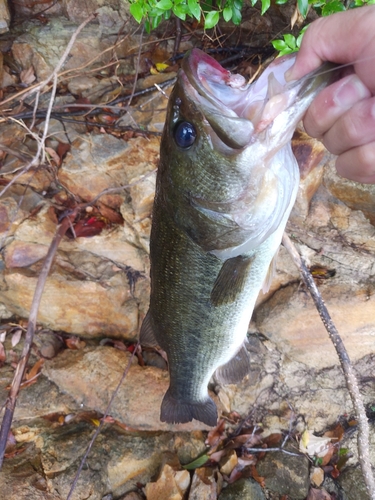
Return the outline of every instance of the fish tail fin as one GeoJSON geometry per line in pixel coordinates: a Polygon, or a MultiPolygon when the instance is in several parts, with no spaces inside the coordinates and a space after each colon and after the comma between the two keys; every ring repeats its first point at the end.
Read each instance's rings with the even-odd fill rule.
{"type": "Polygon", "coordinates": [[[195,403],[178,400],[172,396],[170,389],[168,389],[162,401],[160,418],[162,422],[173,423],[184,423],[189,422],[195,419],[204,423],[210,426],[216,426],[218,418],[217,409],[213,400],[209,397],[204,401],[195,403]]]}

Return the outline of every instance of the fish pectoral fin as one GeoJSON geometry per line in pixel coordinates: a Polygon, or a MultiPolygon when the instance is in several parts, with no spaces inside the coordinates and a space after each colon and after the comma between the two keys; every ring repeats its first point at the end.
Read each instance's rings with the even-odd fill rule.
{"type": "Polygon", "coordinates": [[[148,311],[143,321],[140,332],[140,344],[144,346],[151,347],[159,347],[159,343],[156,339],[151,323],[150,315],[150,311],[148,311]]]}
{"type": "Polygon", "coordinates": [[[276,264],[279,251],[280,247],[279,247],[276,252],[273,258],[272,259],[268,269],[267,274],[264,281],[262,286],[262,290],[263,294],[266,294],[270,289],[272,281],[276,273],[276,264]]]}
{"type": "Polygon", "coordinates": [[[250,369],[250,356],[244,344],[234,357],[226,364],[221,366],[216,370],[215,375],[216,380],[221,384],[233,384],[239,382],[249,373],[250,369]]]}
{"type": "Polygon", "coordinates": [[[250,257],[236,256],[225,261],[221,269],[213,286],[210,299],[212,304],[215,306],[219,306],[233,303],[241,293],[243,291],[248,273],[254,257],[250,257]]]}
{"type": "Polygon", "coordinates": [[[210,426],[216,426],[218,417],[216,405],[208,395],[206,401],[198,402],[182,401],[175,398],[172,394],[169,388],[162,401],[160,419],[162,422],[173,423],[184,423],[189,422],[195,419],[210,426]]]}

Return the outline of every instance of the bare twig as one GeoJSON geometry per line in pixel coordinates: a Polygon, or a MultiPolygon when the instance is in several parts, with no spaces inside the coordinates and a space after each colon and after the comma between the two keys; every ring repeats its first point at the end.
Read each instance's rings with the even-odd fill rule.
{"type": "Polygon", "coordinates": [[[358,442],[359,460],[370,500],[375,500],[375,481],[371,466],[369,450],[369,427],[365,409],[354,370],[344,344],[331,318],[312,276],[295,247],[288,236],[284,233],[282,243],[291,256],[301,273],[302,279],[309,291],[324,325],[334,346],[339,358],[345,377],[347,386],[358,420],[358,442]]]}
{"type": "Polygon", "coordinates": [[[8,435],[10,430],[19,390],[25,371],[29,357],[35,330],[38,311],[42,296],[46,280],[59,244],[65,233],[70,226],[70,217],[76,216],[73,212],[70,216],[65,218],[58,229],[50,246],[42,269],[38,278],[30,311],[27,330],[24,344],[20,359],[14,376],[5,406],[5,411],[0,432],[0,468],[2,467],[8,435]]]}
{"type": "Polygon", "coordinates": [[[68,495],[66,500],[70,500],[73,493],[83,467],[94,443],[102,428],[108,415],[113,402],[120,388],[130,369],[132,361],[138,349],[140,344],[139,339],[132,353],[127,365],[117,386],[113,393],[98,427],[92,437],[84,455],[82,458],[81,462],[73,481],[68,495]]]}

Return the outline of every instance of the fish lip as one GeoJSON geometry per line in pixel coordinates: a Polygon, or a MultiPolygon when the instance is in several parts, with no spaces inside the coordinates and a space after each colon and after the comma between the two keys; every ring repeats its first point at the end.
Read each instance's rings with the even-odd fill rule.
{"type": "Polygon", "coordinates": [[[198,102],[198,104],[216,108],[217,111],[222,113],[228,116],[238,116],[232,109],[226,106],[223,102],[218,99],[212,94],[208,95],[208,92],[205,96],[200,90],[199,85],[196,85],[196,82],[190,78],[186,72],[181,68],[179,71],[178,77],[185,93],[193,102],[198,102]]]}

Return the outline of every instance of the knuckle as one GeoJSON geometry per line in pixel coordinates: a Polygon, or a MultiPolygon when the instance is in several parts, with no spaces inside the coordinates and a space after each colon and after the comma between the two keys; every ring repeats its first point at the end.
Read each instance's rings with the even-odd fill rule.
{"type": "Polygon", "coordinates": [[[368,175],[375,173],[375,142],[371,142],[358,148],[358,161],[361,166],[363,170],[365,170],[368,175]]]}

